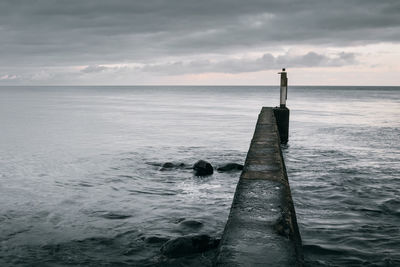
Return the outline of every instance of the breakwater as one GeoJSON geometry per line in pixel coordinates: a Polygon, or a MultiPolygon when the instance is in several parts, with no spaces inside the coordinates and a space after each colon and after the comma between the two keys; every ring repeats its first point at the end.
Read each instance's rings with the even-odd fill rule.
{"type": "Polygon", "coordinates": [[[279,132],[280,128],[275,117],[276,109],[263,107],[259,115],[254,134],[246,159],[243,171],[238,183],[227,223],[224,231],[215,262],[215,266],[303,266],[303,260],[301,239],[298,227],[288,179],[285,166],[280,147],[281,141],[279,132]]]}

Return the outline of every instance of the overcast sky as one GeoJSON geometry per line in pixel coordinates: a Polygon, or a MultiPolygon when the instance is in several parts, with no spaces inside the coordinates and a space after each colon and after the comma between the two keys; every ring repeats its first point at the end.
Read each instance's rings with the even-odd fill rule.
{"type": "Polygon", "coordinates": [[[289,82],[294,85],[400,85],[400,0],[184,0],[0,0],[0,85],[56,85],[114,85],[210,84],[243,85],[273,85],[279,82],[277,73],[282,66],[288,68],[289,82]]]}

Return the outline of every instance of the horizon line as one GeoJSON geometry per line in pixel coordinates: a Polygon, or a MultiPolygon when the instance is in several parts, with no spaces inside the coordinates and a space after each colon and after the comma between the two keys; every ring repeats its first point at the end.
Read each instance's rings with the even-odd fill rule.
{"type": "MultiPolygon", "coordinates": [[[[74,84],[70,85],[56,84],[31,85],[27,84],[19,84],[9,85],[3,84],[5,85],[0,85],[0,87],[19,87],[23,86],[38,87],[49,87],[54,86],[58,87],[67,86],[93,87],[112,87],[110,86],[119,87],[136,87],[140,86],[147,87],[168,87],[172,86],[177,87],[207,87],[211,86],[216,87],[244,87],[242,86],[251,87],[264,87],[266,86],[271,87],[275,86],[279,87],[279,84],[271,85],[214,85],[213,84],[207,85],[192,85],[188,84],[178,85],[158,85],[146,84],[142,85],[138,84],[126,85],[112,85],[114,84],[100,85],[94,84],[90,85],[86,85],[74,84]]],[[[287,87],[298,87],[302,86],[313,87],[317,87],[321,86],[326,87],[383,87],[400,87],[400,85],[290,85],[287,87]]]]}

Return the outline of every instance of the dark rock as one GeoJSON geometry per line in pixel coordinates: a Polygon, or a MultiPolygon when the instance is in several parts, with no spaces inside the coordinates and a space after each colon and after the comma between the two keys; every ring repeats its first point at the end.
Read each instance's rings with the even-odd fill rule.
{"type": "Polygon", "coordinates": [[[118,213],[111,212],[107,212],[107,213],[100,214],[99,217],[103,217],[102,218],[114,220],[125,219],[132,217],[131,215],[118,213]]]}
{"type": "Polygon", "coordinates": [[[171,170],[173,169],[180,168],[184,168],[185,166],[185,164],[183,163],[176,164],[169,162],[164,163],[161,167],[160,170],[161,171],[171,170]]]}
{"type": "Polygon", "coordinates": [[[174,164],[170,162],[167,162],[165,163],[161,166],[160,171],[164,171],[173,169],[175,166],[174,164]]]}
{"type": "Polygon", "coordinates": [[[203,225],[203,223],[198,221],[192,220],[185,220],[181,222],[180,225],[184,227],[195,229],[201,228],[203,225]]]}
{"type": "Polygon", "coordinates": [[[213,169],[212,165],[208,162],[203,160],[200,160],[196,162],[193,167],[196,176],[205,176],[213,174],[213,169]]]}
{"type": "Polygon", "coordinates": [[[163,165],[161,163],[157,162],[146,162],[146,164],[157,167],[161,167],[163,165]]]}
{"type": "Polygon", "coordinates": [[[205,252],[206,251],[217,247],[219,243],[219,239],[214,239],[207,235],[193,235],[191,236],[185,236],[170,240],[165,243],[160,249],[163,255],[171,258],[175,258],[188,255],[189,254],[205,252]]]}
{"type": "Polygon", "coordinates": [[[217,171],[220,172],[225,172],[236,171],[243,170],[243,165],[235,163],[228,163],[226,164],[221,166],[217,168],[217,171]]]}
{"type": "Polygon", "coordinates": [[[163,164],[162,167],[163,168],[172,168],[176,166],[174,164],[170,162],[167,162],[163,164]]]}

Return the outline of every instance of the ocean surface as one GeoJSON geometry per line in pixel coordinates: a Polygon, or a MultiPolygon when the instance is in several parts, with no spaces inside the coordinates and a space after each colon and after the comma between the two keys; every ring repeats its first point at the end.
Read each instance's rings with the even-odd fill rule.
{"type": "MultiPolygon", "coordinates": [[[[216,167],[225,163],[243,163],[251,140],[258,114],[262,106],[276,106],[279,102],[279,87],[137,87],[0,87],[0,266],[210,266],[216,250],[171,259],[161,255],[160,248],[167,240],[186,235],[204,234],[220,239],[227,217],[240,172],[218,173],[203,178],[194,176],[190,167],[199,159],[208,160],[216,167]],[[160,167],[165,161],[184,166],[163,172],[160,167]]],[[[289,143],[283,150],[302,239],[306,266],[400,266],[400,87],[305,87],[289,87],[287,104],[291,111],[289,143]]]]}

